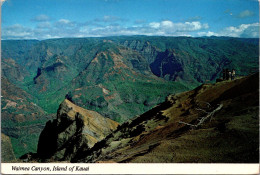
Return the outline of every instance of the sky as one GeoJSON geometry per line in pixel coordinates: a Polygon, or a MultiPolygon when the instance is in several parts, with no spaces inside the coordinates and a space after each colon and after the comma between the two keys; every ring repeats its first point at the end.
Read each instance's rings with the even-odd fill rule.
{"type": "Polygon", "coordinates": [[[82,37],[98,37],[109,36],[132,35],[165,36],[188,36],[192,37],[213,36],[223,36],[249,38],[254,38],[259,37],[259,4],[258,0],[0,0],[2,3],[2,39],[36,39],[41,40],[53,38],[82,37]]]}

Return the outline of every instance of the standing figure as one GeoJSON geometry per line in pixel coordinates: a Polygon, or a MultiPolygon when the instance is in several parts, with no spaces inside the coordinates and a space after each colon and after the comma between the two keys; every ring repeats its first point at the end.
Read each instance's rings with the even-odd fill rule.
{"type": "Polygon", "coordinates": [[[225,69],[226,79],[224,80],[229,80],[229,70],[227,69],[225,69]]]}
{"type": "Polygon", "coordinates": [[[230,71],[228,71],[229,79],[227,80],[231,80],[232,78],[232,72],[230,71]]]}
{"type": "Polygon", "coordinates": [[[232,69],[231,79],[234,80],[235,78],[235,69],[232,69]]]}

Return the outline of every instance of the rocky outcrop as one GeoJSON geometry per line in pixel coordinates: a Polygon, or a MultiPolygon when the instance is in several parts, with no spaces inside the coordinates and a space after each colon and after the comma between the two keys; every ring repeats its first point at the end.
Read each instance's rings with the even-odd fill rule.
{"type": "Polygon", "coordinates": [[[37,157],[43,161],[47,160],[52,161],[68,161],[72,159],[77,153],[77,149],[82,147],[86,150],[94,146],[93,145],[97,142],[101,140],[118,126],[119,124],[107,118],[105,118],[96,112],[84,109],[75,105],[66,99],[61,104],[58,110],[57,115],[57,119],[52,120],[47,122],[45,127],[40,136],[38,144],[37,157]]]}
{"type": "Polygon", "coordinates": [[[23,40],[2,41],[2,75],[11,83],[6,83],[2,78],[2,126],[2,132],[11,138],[16,156],[18,157],[29,151],[36,152],[38,137],[47,120],[42,118],[47,114],[56,113],[59,105],[67,94],[75,104],[88,109],[95,110],[104,116],[108,117],[121,123],[134,116],[139,115],[151,109],[154,105],[162,102],[168,94],[182,92],[197,86],[201,83],[216,80],[223,68],[235,69],[237,75],[245,75],[257,71],[259,67],[259,58],[258,39],[243,39],[214,37],[204,38],[177,37],[119,36],[121,37],[93,38],[79,38],[53,39],[41,41],[23,40]],[[10,86],[12,82],[16,87],[10,86]]]}
{"type": "Polygon", "coordinates": [[[139,115],[150,109],[155,105],[163,101],[165,97],[171,92],[182,91],[188,88],[179,83],[175,83],[166,81],[153,75],[145,58],[137,52],[123,46],[108,42],[99,43],[99,50],[88,65],[86,67],[76,78],[71,81],[70,86],[67,86],[67,98],[77,105],[92,110],[96,110],[101,114],[114,120],[121,123],[134,116],[139,115]]]}
{"type": "Polygon", "coordinates": [[[130,163],[201,163],[257,163],[259,160],[259,99],[258,74],[232,81],[225,81],[214,84],[205,84],[198,87],[194,90],[168,96],[165,102],[160,104],[151,110],[119,126],[116,131],[109,135],[103,140],[94,145],[90,150],[84,151],[72,160],[76,162],[107,162],[130,163]]]}

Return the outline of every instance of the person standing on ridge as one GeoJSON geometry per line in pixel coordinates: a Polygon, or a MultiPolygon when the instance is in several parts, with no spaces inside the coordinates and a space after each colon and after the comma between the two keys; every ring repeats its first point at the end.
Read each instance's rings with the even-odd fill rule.
{"type": "Polygon", "coordinates": [[[235,69],[232,69],[231,79],[234,80],[235,78],[235,69]]]}
{"type": "Polygon", "coordinates": [[[227,69],[225,70],[226,78],[225,80],[229,80],[229,70],[227,69]]]}
{"type": "Polygon", "coordinates": [[[229,77],[228,81],[229,80],[233,79],[232,78],[232,72],[230,71],[228,71],[229,77]]]}

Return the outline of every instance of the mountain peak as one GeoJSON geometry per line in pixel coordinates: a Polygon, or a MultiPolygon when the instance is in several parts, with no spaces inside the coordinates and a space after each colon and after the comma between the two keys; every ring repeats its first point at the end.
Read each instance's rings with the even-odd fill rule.
{"type": "MultiPolygon", "coordinates": [[[[95,129],[98,130],[107,132],[110,130],[115,130],[118,125],[118,123],[110,119],[104,117],[98,113],[94,111],[85,109],[78,106],[74,104],[70,101],[67,99],[65,99],[61,104],[58,110],[57,114],[57,118],[58,120],[64,118],[64,117],[68,117],[72,120],[75,120],[77,116],[81,116],[81,118],[84,123],[86,129],[90,126],[95,126],[95,129]]],[[[105,136],[103,135],[105,134],[100,134],[101,137],[105,136]]],[[[100,135],[98,134],[96,133],[96,135],[100,135]]]]}
{"type": "Polygon", "coordinates": [[[77,149],[80,148],[89,149],[96,143],[101,140],[112,131],[116,129],[118,125],[118,123],[102,116],[99,113],[81,108],[82,107],[77,106],[68,100],[66,98],[61,104],[57,112],[57,119],[52,120],[47,122],[45,127],[40,136],[38,146],[37,154],[38,158],[45,160],[51,159],[58,160],[69,160],[74,157],[77,153],[77,149]]]}

